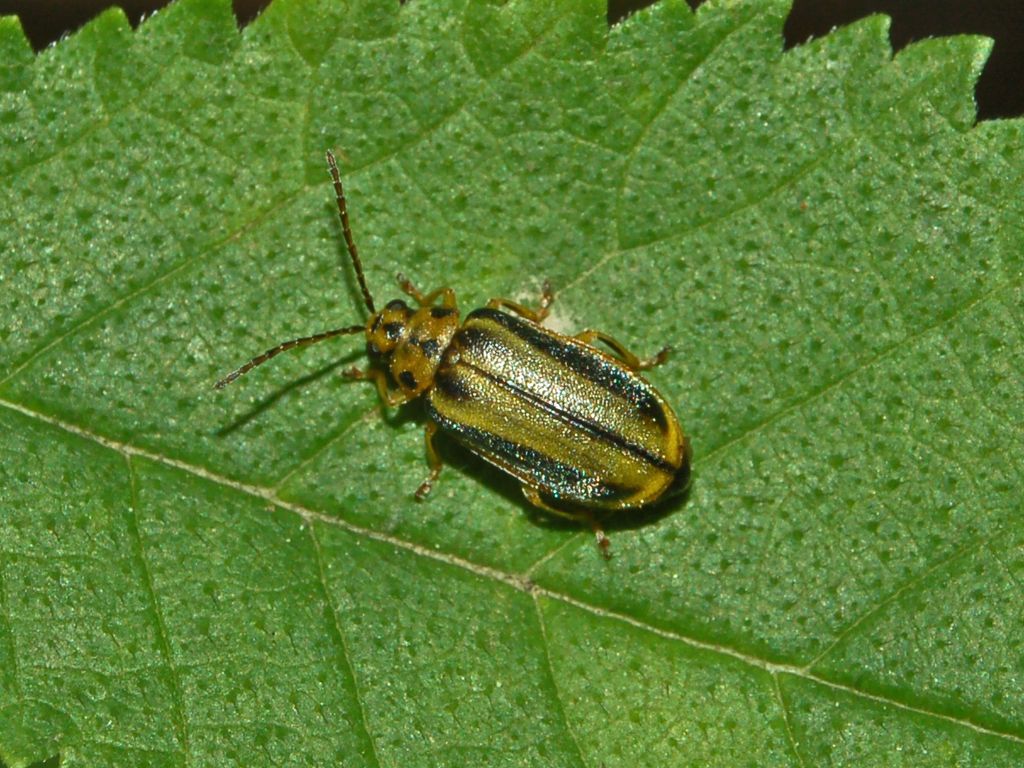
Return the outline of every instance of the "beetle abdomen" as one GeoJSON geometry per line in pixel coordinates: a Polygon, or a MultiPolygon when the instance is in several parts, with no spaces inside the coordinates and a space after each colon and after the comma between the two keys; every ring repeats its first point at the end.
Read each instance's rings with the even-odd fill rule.
{"type": "Polygon", "coordinates": [[[672,412],[654,388],[616,359],[582,342],[555,333],[526,320],[488,307],[472,312],[454,336],[438,370],[428,399],[432,418],[474,452],[560,503],[607,509],[641,506],[660,496],[687,462],[685,439],[672,412]]]}

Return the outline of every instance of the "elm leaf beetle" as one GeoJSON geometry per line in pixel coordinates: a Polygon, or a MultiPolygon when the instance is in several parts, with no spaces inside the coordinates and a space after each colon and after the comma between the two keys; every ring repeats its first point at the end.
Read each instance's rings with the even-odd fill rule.
{"type": "Polygon", "coordinates": [[[345,196],[335,156],[328,150],[326,163],[334,185],[343,234],[369,317],[364,324],[348,326],[286,341],[249,360],[214,384],[218,390],[281,353],[339,336],[364,333],[370,367],[345,370],[349,379],[373,381],[384,404],[395,407],[422,396],[426,403],[425,443],[430,473],[414,493],[417,499],[425,498],[442,472],[442,462],[434,443],[439,430],[517,480],[528,503],[549,513],[590,524],[603,554],[607,557],[609,542],[596,515],[648,507],[672,488],[686,487],[692,454],[690,444],[669,404],[639,373],[664,361],[668,347],[649,359],[639,358],[611,336],[590,328],[568,337],[541,325],[555,297],[547,281],[544,285],[538,310],[505,299],[495,297],[460,321],[454,290],[444,286],[424,295],[402,273],[397,276],[398,286],[415,304],[395,298],[377,312],[351,231],[345,196]]]}

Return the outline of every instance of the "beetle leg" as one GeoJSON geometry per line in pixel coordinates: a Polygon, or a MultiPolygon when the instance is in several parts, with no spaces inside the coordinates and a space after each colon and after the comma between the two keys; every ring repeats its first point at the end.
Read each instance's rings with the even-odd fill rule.
{"type": "Polygon", "coordinates": [[[456,309],[456,301],[453,289],[444,287],[425,295],[417,289],[407,277],[402,273],[398,273],[396,277],[400,289],[415,300],[421,306],[429,306],[433,305],[439,295],[442,297],[442,306],[452,309],[456,309]]]}
{"type": "Polygon", "coordinates": [[[423,295],[401,271],[396,274],[396,280],[400,289],[405,293],[413,298],[421,305],[423,304],[423,295]]]}
{"type": "Polygon", "coordinates": [[[510,300],[499,298],[492,298],[487,303],[487,307],[493,309],[505,309],[515,313],[535,323],[539,323],[543,320],[547,313],[543,311],[537,312],[510,300]]]}
{"type": "Polygon", "coordinates": [[[424,297],[421,302],[421,306],[432,306],[435,302],[438,296],[442,297],[441,306],[448,309],[456,309],[457,307],[455,294],[453,289],[446,287],[437,289],[424,297]]]}
{"type": "Polygon", "coordinates": [[[442,461],[434,443],[434,438],[438,430],[437,423],[427,420],[424,433],[427,457],[430,468],[430,472],[427,478],[423,481],[415,492],[416,500],[422,500],[429,494],[443,467],[442,461]]]}
{"type": "Polygon", "coordinates": [[[555,299],[549,281],[545,279],[542,290],[539,310],[532,310],[520,304],[507,299],[499,298],[493,298],[488,301],[486,307],[494,309],[507,309],[535,323],[540,323],[549,315],[549,308],[555,299]]]}
{"type": "Polygon", "coordinates": [[[591,329],[587,329],[573,336],[578,340],[593,346],[593,341],[598,340],[607,345],[626,366],[637,371],[651,368],[664,362],[670,351],[670,346],[663,347],[657,354],[650,358],[641,359],[631,352],[622,344],[612,337],[599,331],[591,329]]]}
{"type": "Polygon", "coordinates": [[[554,508],[544,501],[537,490],[524,484],[520,487],[527,500],[534,506],[557,516],[564,517],[588,523],[594,532],[597,545],[603,556],[608,560],[611,556],[609,550],[610,542],[598,520],[589,511],[570,512],[554,508]]]}
{"type": "Polygon", "coordinates": [[[357,367],[353,367],[343,371],[341,375],[350,380],[371,380],[375,383],[381,400],[390,407],[395,407],[409,401],[400,391],[389,391],[386,373],[381,370],[373,368],[366,370],[362,370],[357,367]]]}
{"type": "Polygon", "coordinates": [[[546,317],[549,313],[549,306],[553,303],[555,296],[549,280],[545,279],[542,285],[540,308],[541,313],[546,317]]]}
{"type": "Polygon", "coordinates": [[[611,554],[609,550],[610,546],[610,540],[607,536],[598,520],[592,514],[587,513],[584,518],[590,525],[596,538],[596,543],[602,555],[606,560],[611,558],[611,554]]]}

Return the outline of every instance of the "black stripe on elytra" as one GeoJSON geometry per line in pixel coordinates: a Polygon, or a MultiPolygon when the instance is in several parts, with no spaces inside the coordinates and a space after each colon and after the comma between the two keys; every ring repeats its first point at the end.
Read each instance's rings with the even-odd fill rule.
{"type": "Polygon", "coordinates": [[[636,489],[607,483],[587,475],[578,468],[562,462],[538,451],[511,441],[487,431],[449,420],[436,411],[428,402],[429,416],[444,429],[453,434],[470,450],[495,457],[505,464],[515,467],[522,467],[529,474],[543,479],[543,483],[550,488],[550,492],[545,494],[553,502],[552,506],[558,507],[558,493],[572,493],[575,498],[568,500],[579,502],[598,499],[607,500],[623,499],[635,494],[636,489]]]}
{"type": "Polygon", "coordinates": [[[489,346],[493,345],[493,335],[488,331],[478,327],[468,326],[464,326],[458,329],[453,341],[455,346],[461,349],[472,350],[482,356],[487,354],[489,346]]]}
{"type": "Polygon", "coordinates": [[[465,378],[459,374],[456,369],[446,366],[442,366],[436,372],[432,388],[455,401],[460,402],[468,400],[473,394],[466,385],[465,378]]]}
{"type": "Polygon", "coordinates": [[[594,501],[604,501],[608,502],[621,501],[636,495],[639,488],[604,482],[597,484],[586,489],[585,499],[578,500],[568,499],[560,499],[552,493],[540,491],[540,495],[544,502],[556,509],[571,513],[575,511],[584,510],[594,501]]]}
{"type": "Polygon", "coordinates": [[[667,431],[669,426],[665,409],[646,383],[640,379],[622,364],[612,364],[599,355],[589,354],[575,345],[561,341],[558,335],[540,330],[537,325],[496,309],[485,307],[473,311],[466,317],[466,324],[457,333],[467,342],[466,346],[472,346],[474,341],[483,340],[484,335],[466,335],[472,328],[466,327],[472,318],[481,318],[490,320],[500,325],[533,347],[552,357],[584,378],[627,400],[644,416],[654,421],[662,431],[667,431]]]}
{"type": "Polygon", "coordinates": [[[671,475],[676,471],[676,467],[661,457],[652,453],[641,446],[606,428],[595,421],[584,418],[560,408],[556,404],[550,403],[513,383],[470,364],[464,362],[459,364],[471,368],[493,383],[508,390],[515,396],[556,419],[597,439],[613,445],[637,457],[651,465],[671,475]]]}
{"type": "Polygon", "coordinates": [[[552,486],[578,484],[588,479],[579,468],[571,466],[522,445],[490,432],[446,419],[434,410],[432,406],[428,406],[431,418],[444,429],[457,435],[470,449],[494,456],[513,466],[528,468],[529,474],[542,475],[552,486]]]}

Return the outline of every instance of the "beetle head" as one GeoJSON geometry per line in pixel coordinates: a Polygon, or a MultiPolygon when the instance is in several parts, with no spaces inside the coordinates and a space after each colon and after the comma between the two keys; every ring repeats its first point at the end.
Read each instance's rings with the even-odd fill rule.
{"type": "Polygon", "coordinates": [[[367,351],[371,358],[377,359],[389,355],[395,348],[408,335],[409,321],[412,311],[404,301],[397,299],[389,302],[383,310],[373,315],[368,322],[366,331],[367,343],[367,351]]]}

